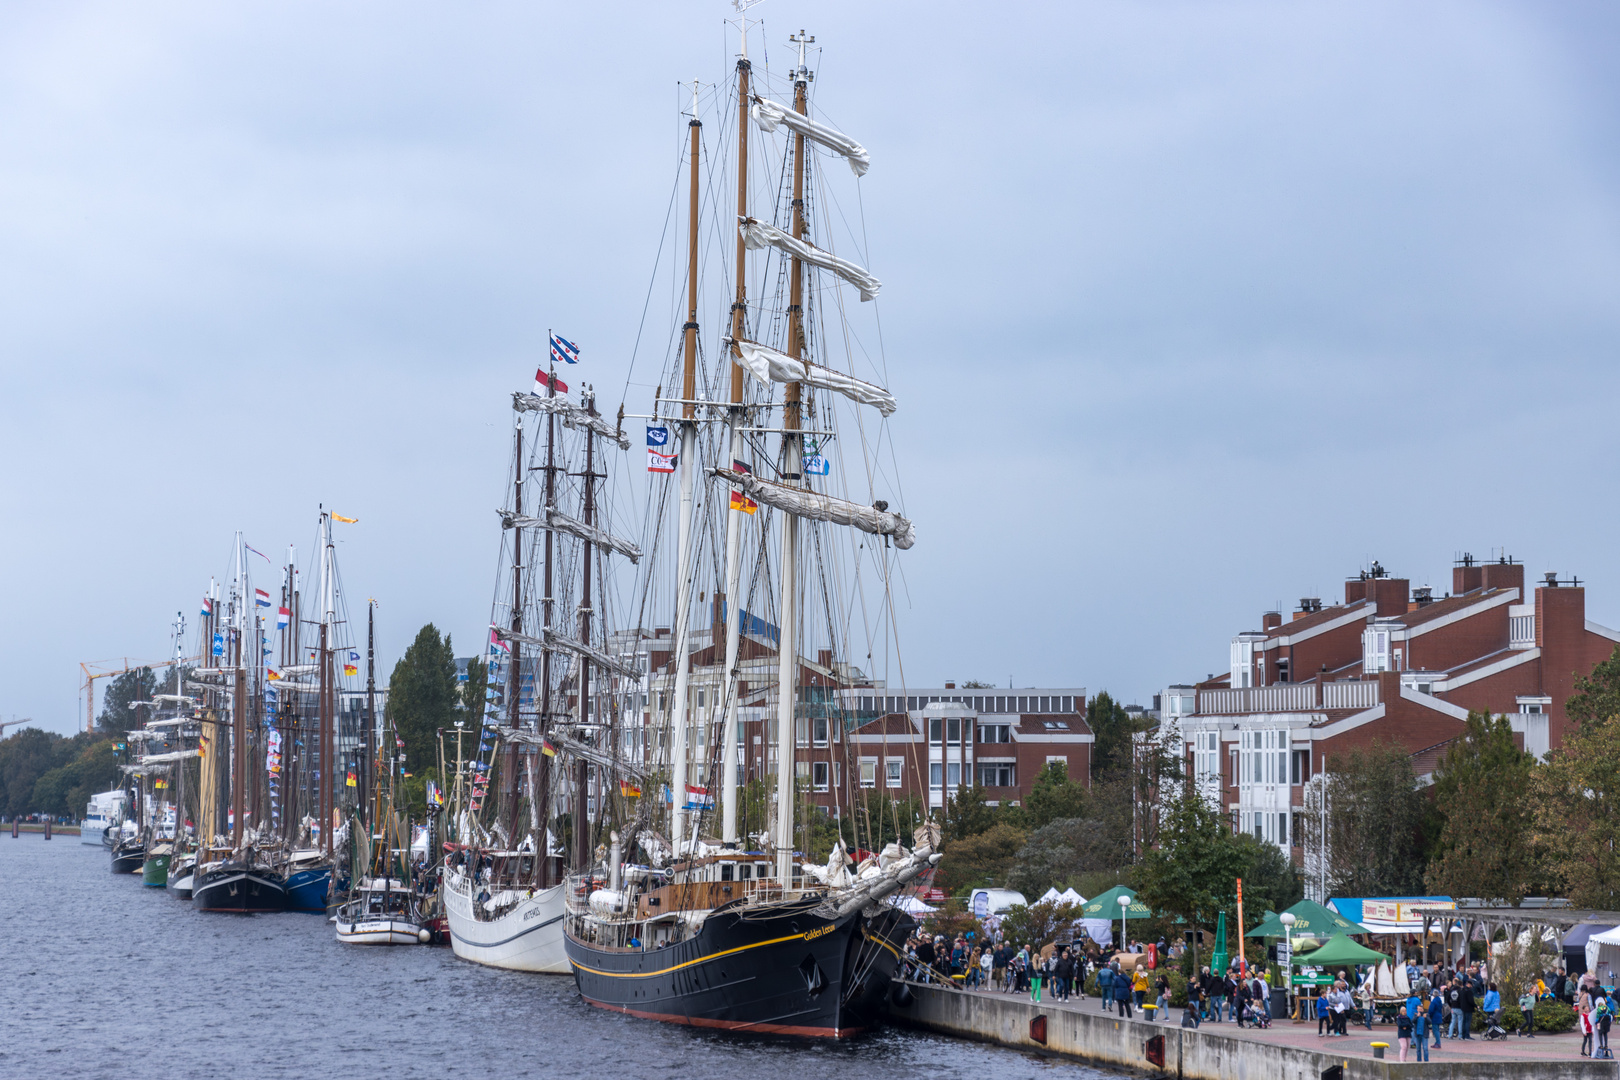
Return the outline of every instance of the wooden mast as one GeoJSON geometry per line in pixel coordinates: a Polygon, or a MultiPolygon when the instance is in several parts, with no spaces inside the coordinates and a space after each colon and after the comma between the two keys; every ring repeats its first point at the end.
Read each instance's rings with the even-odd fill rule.
{"type": "Polygon", "coordinates": [[[234,601],[237,609],[233,612],[234,630],[234,680],[232,704],[232,780],[231,789],[232,821],[232,851],[241,847],[247,803],[246,794],[247,757],[246,746],[246,685],[242,646],[245,633],[245,577],[241,550],[242,538],[238,533],[237,576],[234,601]]]}
{"type": "MultiPolygon", "coordinates": [[[[552,884],[548,818],[551,805],[551,781],[550,758],[543,753],[538,755],[535,764],[535,791],[530,794],[535,801],[541,832],[535,837],[536,855],[534,862],[540,887],[545,888],[552,884]]],[[[545,532],[544,547],[543,590],[541,605],[542,630],[550,629],[553,613],[553,562],[554,532],[548,527],[545,532]]],[[[537,698],[539,718],[537,729],[542,739],[547,737],[550,723],[551,649],[543,646],[537,698]]],[[[548,411],[545,477],[545,508],[554,506],[556,463],[555,458],[556,414],[548,411]]],[[[547,398],[556,398],[555,365],[548,365],[547,398]]]]}
{"type": "MultiPolygon", "coordinates": [[[[778,682],[777,876],[783,891],[790,889],[794,840],[795,739],[797,667],[798,520],[792,513],[781,513],[781,585],[778,682]]],[[[783,483],[796,487],[801,479],[802,444],[796,432],[801,426],[801,384],[791,381],[785,387],[782,437],[783,483]]],[[[801,359],[804,343],[803,297],[803,267],[796,256],[791,261],[788,333],[788,356],[801,359]]],[[[804,212],[805,144],[803,134],[795,131],[792,215],[792,236],[801,239],[805,232],[804,212]]],[[[810,74],[805,64],[805,48],[815,39],[802,32],[789,38],[799,49],[799,66],[794,72],[795,112],[807,113],[807,85],[810,74]]]]}
{"type": "MultiPolygon", "coordinates": [[[[731,848],[737,843],[737,807],[738,766],[737,721],[738,661],[742,610],[739,592],[742,510],[728,507],[726,522],[726,643],[724,675],[725,703],[720,738],[722,781],[722,843],[731,848]]],[[[746,244],[740,224],[747,215],[748,137],[748,107],[751,66],[746,52],[747,22],[742,20],[742,51],[737,64],[738,90],[738,139],[737,210],[738,224],[735,255],[735,295],[731,310],[731,337],[734,342],[743,338],[746,331],[746,244]]],[[[741,364],[730,364],[730,451],[733,462],[741,459],[743,452],[743,407],[744,376],[741,364]]]]}
{"type": "Polygon", "coordinates": [[[328,514],[321,512],[322,548],[322,571],[321,594],[322,614],[319,642],[319,719],[320,767],[318,773],[320,788],[320,825],[325,855],[331,859],[334,850],[333,835],[335,828],[332,818],[336,778],[336,765],[333,741],[333,682],[331,644],[331,625],[335,610],[332,594],[331,545],[328,514]]]}
{"type": "MultiPolygon", "coordinates": [[[[519,757],[516,742],[508,740],[502,763],[503,804],[507,812],[509,837],[514,837],[518,813],[518,767],[519,757]]],[[[523,531],[521,524],[513,529],[513,577],[510,627],[514,634],[522,633],[522,553],[523,531]]],[[[509,727],[516,732],[520,723],[519,711],[521,692],[521,643],[515,639],[511,643],[511,659],[507,682],[509,727]]],[[[514,413],[515,425],[514,474],[514,513],[520,517],[523,511],[523,484],[525,467],[523,456],[523,430],[521,413],[514,413]]]]}
{"type": "MultiPolygon", "coordinates": [[[[583,873],[589,869],[592,853],[589,846],[588,798],[589,764],[584,757],[577,757],[574,770],[573,861],[576,870],[583,873]]],[[[589,645],[591,637],[591,583],[593,544],[585,539],[582,551],[583,580],[578,629],[580,643],[589,645]]],[[[594,434],[588,427],[585,432],[585,468],[581,478],[583,482],[583,521],[587,526],[594,525],[594,434]]],[[[586,728],[592,721],[590,702],[590,662],[582,655],[578,658],[579,738],[587,740],[586,728]]],[[[593,393],[585,397],[586,410],[594,418],[597,414],[593,393]]]]}
{"type": "Polygon", "coordinates": [[[675,686],[669,719],[672,729],[671,839],[677,859],[685,846],[688,766],[688,721],[686,706],[689,682],[689,629],[692,580],[691,538],[696,421],[696,384],[699,199],[699,162],[701,123],[698,117],[698,82],[693,82],[689,156],[690,166],[688,268],[688,311],[685,323],[679,454],[680,502],[677,554],[677,602],[674,646],[671,659],[675,669],[675,686]]]}

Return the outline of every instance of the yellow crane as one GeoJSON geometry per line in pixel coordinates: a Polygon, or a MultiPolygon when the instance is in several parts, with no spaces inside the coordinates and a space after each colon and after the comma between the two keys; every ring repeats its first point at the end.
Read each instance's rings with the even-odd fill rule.
{"type": "MultiPolygon", "coordinates": [[[[172,659],[151,662],[133,661],[126,657],[120,661],[116,660],[81,662],[80,666],[83,674],[82,686],[85,692],[86,710],[86,724],[84,730],[89,732],[94,726],[94,682],[99,679],[113,677],[143,668],[158,668],[174,663],[172,659]]],[[[182,664],[200,661],[200,656],[180,658],[182,664]]]]}

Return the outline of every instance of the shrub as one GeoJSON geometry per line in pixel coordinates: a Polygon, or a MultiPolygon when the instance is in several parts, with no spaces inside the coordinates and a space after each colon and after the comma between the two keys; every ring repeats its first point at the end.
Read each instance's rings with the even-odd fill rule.
{"type": "Polygon", "coordinates": [[[1560,1000],[1547,998],[1539,1001],[1534,1011],[1535,1026],[1537,1030],[1552,1033],[1560,1033],[1572,1030],[1575,1025],[1575,1014],[1572,1007],[1560,1000]]]}

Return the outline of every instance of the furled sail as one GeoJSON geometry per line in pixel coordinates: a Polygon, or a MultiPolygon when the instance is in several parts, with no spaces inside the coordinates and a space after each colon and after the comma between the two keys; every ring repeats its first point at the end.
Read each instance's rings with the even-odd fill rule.
{"type": "Polygon", "coordinates": [[[634,564],[638,562],[642,554],[639,546],[629,541],[614,536],[600,529],[573,518],[553,508],[548,508],[546,515],[548,524],[553,528],[625,556],[634,564]]]}
{"type": "Polygon", "coordinates": [[[756,96],[751,113],[759,127],[766,132],[774,132],[779,125],[785,125],[824,147],[846,157],[856,176],[864,176],[870,165],[869,153],[861,145],[835,129],[828,127],[776,102],[756,96]]]}
{"type": "Polygon", "coordinates": [[[319,692],[320,688],[319,682],[301,682],[289,681],[284,679],[270,684],[278,691],[303,692],[319,692]]]}
{"type": "Polygon", "coordinates": [[[882,283],[863,268],[757,219],[747,218],[742,221],[739,227],[747,247],[754,250],[773,247],[812,265],[831,271],[857,288],[863,302],[872,300],[881,289],[882,283]]]}
{"type": "Polygon", "coordinates": [[[852,526],[875,535],[892,536],[896,547],[905,550],[912,547],[916,538],[913,524],[902,516],[889,511],[881,505],[866,506],[806,489],[794,488],[728,469],[711,468],[710,476],[739,488],[752,499],[797,516],[852,526]]]}
{"type": "Polygon", "coordinates": [[[185,760],[201,756],[197,748],[179,751],[148,755],[144,755],[138,760],[141,766],[146,767],[176,763],[185,760]]]}
{"type": "Polygon", "coordinates": [[[634,665],[614,658],[592,645],[567,636],[549,628],[546,633],[548,645],[576,653],[607,670],[625,677],[636,678],[640,674],[634,665]]]}
{"type": "Polygon", "coordinates": [[[830,368],[795,359],[758,343],[743,339],[733,341],[734,357],[761,382],[799,382],[837,392],[859,403],[875,406],[885,418],[897,410],[897,401],[889,391],[877,385],[857,379],[830,368]]]}
{"type": "Polygon", "coordinates": [[[499,640],[540,647],[544,647],[546,643],[544,638],[528,635],[508,629],[492,625],[491,629],[499,640]]]}
{"type": "MultiPolygon", "coordinates": [[[[182,703],[195,704],[196,699],[188,696],[171,694],[154,694],[153,696],[155,701],[173,701],[182,703]]],[[[219,687],[214,687],[210,686],[209,689],[219,689],[219,687]]]]}
{"type": "Polygon", "coordinates": [[[499,728],[497,734],[502,740],[517,744],[540,745],[550,744],[556,750],[591,762],[603,768],[640,779],[647,778],[647,771],[637,764],[605,750],[596,748],[558,732],[543,736],[523,729],[499,728]]]}
{"type": "Polygon", "coordinates": [[[497,513],[501,516],[503,529],[539,527],[545,524],[542,519],[531,515],[525,515],[504,509],[497,509],[497,513]]]}
{"type": "Polygon", "coordinates": [[[516,411],[536,411],[557,415],[567,427],[577,430],[589,430],[615,443],[624,451],[630,448],[630,437],[601,419],[559,397],[550,397],[520,392],[513,392],[513,406],[516,411]]]}

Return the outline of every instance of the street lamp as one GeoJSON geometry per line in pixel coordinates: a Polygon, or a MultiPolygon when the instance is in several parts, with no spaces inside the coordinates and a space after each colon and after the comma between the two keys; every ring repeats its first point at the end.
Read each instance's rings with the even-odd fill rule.
{"type": "Polygon", "coordinates": [[[1292,993],[1293,980],[1292,975],[1292,947],[1291,936],[1292,928],[1296,921],[1296,916],[1290,912],[1285,912],[1280,915],[1279,920],[1283,925],[1285,930],[1285,943],[1283,954],[1279,956],[1280,964],[1285,981],[1284,985],[1286,993],[1292,993]]]}
{"type": "Polygon", "coordinates": [[[1117,902],[1120,906],[1122,922],[1121,947],[1122,951],[1128,950],[1127,923],[1129,905],[1131,901],[1130,897],[1122,894],[1117,898],[1117,902]]]}

